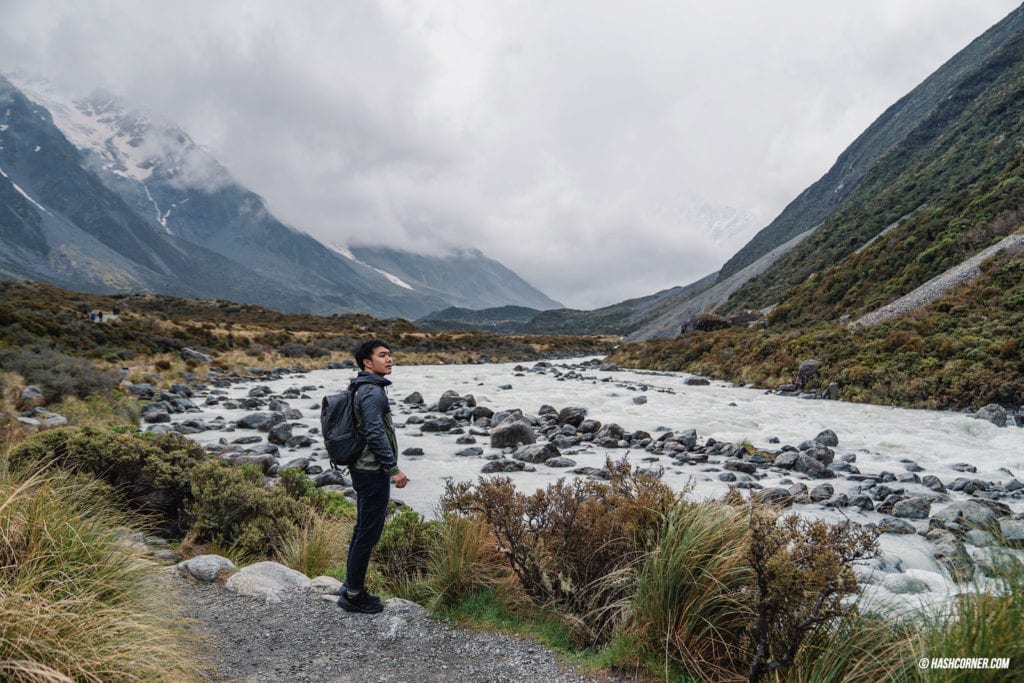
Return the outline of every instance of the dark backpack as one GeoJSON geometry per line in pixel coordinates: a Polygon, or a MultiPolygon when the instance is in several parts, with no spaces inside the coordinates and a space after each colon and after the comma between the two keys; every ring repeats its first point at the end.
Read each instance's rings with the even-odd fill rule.
{"type": "Polygon", "coordinates": [[[365,448],[365,439],[359,427],[355,398],[355,387],[351,384],[349,389],[323,398],[321,408],[321,431],[330,461],[334,467],[349,467],[355,463],[365,448]]]}

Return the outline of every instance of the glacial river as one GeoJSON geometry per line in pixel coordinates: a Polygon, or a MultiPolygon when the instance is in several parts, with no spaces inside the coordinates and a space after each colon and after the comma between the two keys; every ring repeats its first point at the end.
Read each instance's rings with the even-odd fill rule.
{"type": "MultiPolygon", "coordinates": [[[[407,488],[392,493],[425,516],[432,517],[447,479],[476,480],[492,449],[486,436],[476,437],[483,456],[455,456],[467,446],[456,444],[457,435],[422,433],[418,425],[404,424],[410,414],[419,414],[402,401],[409,393],[420,392],[429,406],[447,390],[473,395],[478,403],[496,411],[516,408],[535,416],[542,405],[587,407],[589,418],[621,425],[627,432],[696,429],[700,444],[709,438],[736,443],[745,442],[774,451],[784,444],[797,445],[829,428],[839,436],[835,459],[854,453],[856,467],[863,473],[906,474],[909,461],[948,484],[962,476],[996,482],[1024,478],[1024,428],[1000,427],[964,414],[784,397],[715,381],[708,386],[688,386],[686,373],[650,373],[576,368],[581,378],[566,379],[555,376],[568,370],[557,361],[548,372],[516,371],[517,364],[395,366],[390,390],[400,448],[421,447],[424,456],[399,458],[401,466],[411,480],[407,488]],[[972,464],[978,471],[969,475],[952,468],[957,464],[972,464]],[[633,401],[642,395],[647,402],[633,401]]],[[[904,601],[930,601],[955,592],[937,568],[928,545],[920,535],[882,535],[881,553],[899,557],[904,571],[876,581],[879,592],[904,601]]],[[[277,394],[291,388],[300,389],[304,397],[288,403],[303,413],[293,433],[317,426],[320,396],[346,387],[352,370],[317,370],[272,381],[237,384],[226,390],[229,397],[244,397],[255,385],[266,385],[277,394]]],[[[689,485],[695,498],[718,497],[728,489],[709,465],[678,465],[666,456],[655,462],[644,462],[651,454],[637,449],[628,454],[631,463],[664,467],[663,480],[677,490],[689,485]]],[[[815,504],[795,507],[800,514],[861,522],[878,521],[882,516],[850,507],[832,511],[815,504]]],[[[509,474],[522,490],[531,491],[572,473],[536,464],[536,471],[509,474]]],[[[564,451],[579,466],[603,466],[606,456],[621,457],[626,450],[583,446],[564,451]]],[[[201,418],[209,423],[219,417],[229,423],[253,411],[204,406],[201,418]]],[[[228,433],[210,430],[191,437],[207,444],[248,434],[248,429],[228,433]]],[[[827,480],[838,492],[853,492],[858,483],[839,478],[827,480]]],[[[929,489],[916,484],[897,484],[909,494],[934,495],[929,489]]],[[[291,453],[282,448],[281,463],[311,453],[309,447],[291,453]]],[[[1024,511],[1022,499],[1005,499],[1015,513],[1024,511]]],[[[784,476],[773,474],[759,483],[769,487],[784,476]]],[[[940,499],[931,505],[933,514],[948,503],[940,499]]],[[[949,493],[949,501],[965,498],[959,493],[949,493]]],[[[927,520],[913,523],[920,530],[926,529],[927,520]]],[[[801,481],[802,475],[793,473],[788,478],[801,481]]],[[[804,480],[810,488],[821,482],[804,480]]],[[[580,360],[563,361],[575,367],[580,360]]]]}

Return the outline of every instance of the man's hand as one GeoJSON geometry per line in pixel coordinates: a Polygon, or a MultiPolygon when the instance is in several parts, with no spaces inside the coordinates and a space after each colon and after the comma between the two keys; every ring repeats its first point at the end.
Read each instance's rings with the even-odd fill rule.
{"type": "Polygon", "coordinates": [[[392,483],[398,488],[404,488],[408,482],[407,476],[403,472],[399,472],[391,477],[392,483]]]}

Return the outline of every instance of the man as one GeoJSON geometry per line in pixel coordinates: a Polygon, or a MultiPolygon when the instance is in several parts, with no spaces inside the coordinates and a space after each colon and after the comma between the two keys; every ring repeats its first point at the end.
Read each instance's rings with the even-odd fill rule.
{"type": "Polygon", "coordinates": [[[392,483],[398,488],[403,488],[409,481],[397,465],[397,444],[389,403],[384,389],[392,383],[385,377],[392,372],[393,363],[390,346],[380,339],[371,339],[360,344],[354,351],[354,357],[360,372],[352,381],[357,422],[366,442],[363,452],[349,469],[356,494],[357,518],[348,553],[345,584],[340,591],[338,605],[349,612],[378,613],[383,609],[380,599],[365,590],[365,578],[371,554],[380,538],[385,522],[392,483]]]}

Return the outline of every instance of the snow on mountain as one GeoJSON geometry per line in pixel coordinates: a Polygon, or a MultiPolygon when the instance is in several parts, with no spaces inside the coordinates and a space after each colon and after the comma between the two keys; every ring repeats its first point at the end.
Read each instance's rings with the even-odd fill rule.
{"type": "Polygon", "coordinates": [[[382,269],[367,264],[360,260],[346,247],[337,243],[333,242],[327,245],[334,251],[356,263],[369,268],[382,275],[392,283],[409,290],[415,290],[415,288],[400,278],[382,269]]]}

